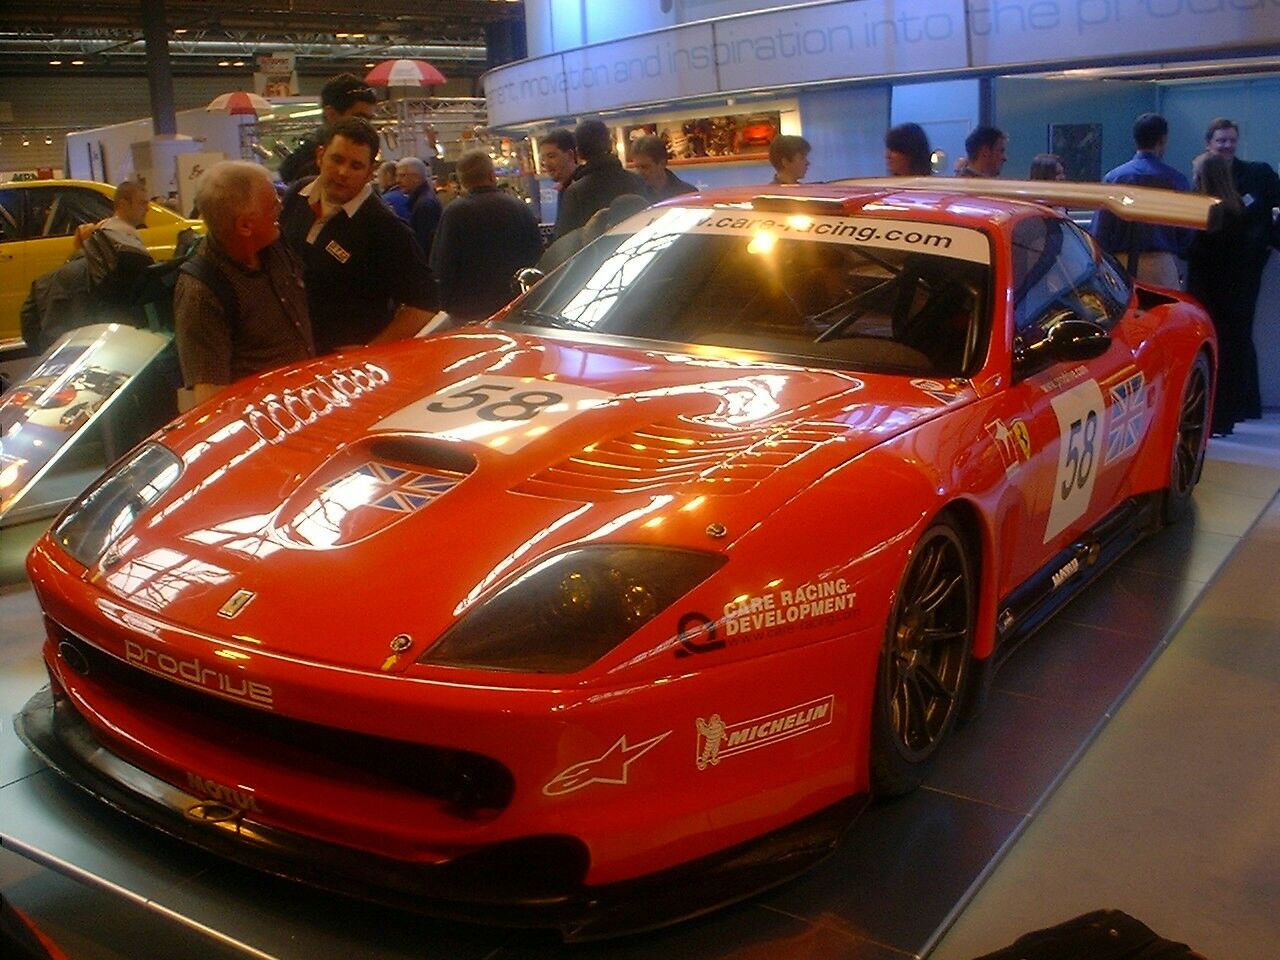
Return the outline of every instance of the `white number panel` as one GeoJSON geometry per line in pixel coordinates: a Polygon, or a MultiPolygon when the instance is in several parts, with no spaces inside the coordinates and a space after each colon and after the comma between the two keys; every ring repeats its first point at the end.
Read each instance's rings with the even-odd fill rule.
{"type": "Polygon", "coordinates": [[[514,452],[551,429],[584,411],[608,403],[614,394],[577,385],[539,379],[484,374],[468,378],[412,403],[377,423],[373,429],[419,433],[451,440],[465,440],[484,444],[503,452],[514,452]]]}
{"type": "Polygon", "coordinates": [[[1052,399],[1051,403],[1058,422],[1060,441],[1059,456],[1050,511],[1044,541],[1048,541],[1084,515],[1089,505],[1097,472],[1101,465],[1105,436],[1105,407],[1101,390],[1095,380],[1088,380],[1052,399]]]}

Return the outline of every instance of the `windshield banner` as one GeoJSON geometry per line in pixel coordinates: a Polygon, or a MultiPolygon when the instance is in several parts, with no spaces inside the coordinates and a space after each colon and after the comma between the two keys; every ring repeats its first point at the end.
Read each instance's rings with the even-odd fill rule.
{"type": "Polygon", "coordinates": [[[982,232],[969,228],[942,224],[864,217],[819,216],[738,209],[666,208],[641,213],[613,229],[610,233],[633,234],[645,230],[651,237],[665,233],[688,233],[743,236],[762,243],[785,239],[836,243],[933,254],[988,265],[991,259],[990,244],[982,232]]]}

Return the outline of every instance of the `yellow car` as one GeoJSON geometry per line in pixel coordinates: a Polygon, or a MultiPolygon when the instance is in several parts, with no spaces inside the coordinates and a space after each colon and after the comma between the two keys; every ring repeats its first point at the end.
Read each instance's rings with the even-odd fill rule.
{"type": "MultiPolygon", "coordinates": [[[[0,349],[21,346],[20,309],[35,278],[63,264],[73,252],[73,236],[78,226],[113,216],[114,186],[102,183],[76,180],[36,180],[0,184],[0,349]]],[[[203,233],[203,223],[185,218],[158,204],[150,202],[141,236],[155,260],[171,259],[179,232],[189,227],[203,233]]]]}

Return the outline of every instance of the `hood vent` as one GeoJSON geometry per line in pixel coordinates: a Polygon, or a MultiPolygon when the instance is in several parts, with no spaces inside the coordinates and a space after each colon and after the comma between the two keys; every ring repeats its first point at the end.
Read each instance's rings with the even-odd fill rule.
{"type": "Polygon", "coordinates": [[[516,488],[516,492],[565,499],[593,501],[616,495],[648,493],[696,483],[705,493],[732,494],[745,493],[784,467],[846,431],[840,424],[786,422],[748,430],[721,429],[682,418],[641,428],[624,435],[597,443],[535,475],[516,488]]]}
{"type": "Polygon", "coordinates": [[[452,445],[409,437],[386,437],[357,444],[334,456],[301,485],[281,507],[279,530],[285,538],[301,546],[328,548],[354,543],[392,527],[427,507],[461,483],[476,467],[475,459],[452,445]]]}

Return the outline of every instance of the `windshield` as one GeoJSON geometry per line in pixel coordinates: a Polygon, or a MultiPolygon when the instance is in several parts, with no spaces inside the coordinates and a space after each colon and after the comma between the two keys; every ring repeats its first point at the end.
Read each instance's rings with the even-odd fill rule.
{"type": "Polygon", "coordinates": [[[963,377],[981,363],[989,328],[990,244],[984,234],[971,228],[869,217],[817,216],[720,208],[667,208],[642,212],[600,238],[535,287],[506,319],[518,324],[762,352],[813,365],[851,369],[884,368],[914,374],[963,377]]]}

